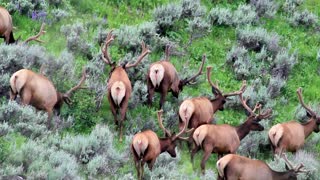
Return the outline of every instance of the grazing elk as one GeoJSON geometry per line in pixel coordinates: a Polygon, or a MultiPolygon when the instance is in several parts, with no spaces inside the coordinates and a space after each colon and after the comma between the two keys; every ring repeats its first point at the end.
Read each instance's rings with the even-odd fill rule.
{"type": "Polygon", "coordinates": [[[126,113],[130,96],[131,96],[132,88],[131,83],[129,79],[126,71],[128,68],[137,66],[142,60],[145,56],[151,52],[147,47],[143,41],[141,44],[142,48],[142,52],[135,63],[131,64],[126,63],[121,66],[117,66],[115,62],[112,62],[111,58],[108,53],[108,47],[113,40],[114,40],[114,36],[111,30],[108,34],[104,45],[101,46],[101,50],[103,55],[102,60],[107,64],[111,66],[110,76],[109,76],[107,88],[108,99],[112,113],[114,117],[115,124],[120,128],[120,141],[122,141],[123,122],[126,117],[126,113]],[[117,116],[119,109],[120,111],[120,121],[118,121],[117,116]]]}
{"type": "Polygon", "coordinates": [[[38,74],[30,70],[26,69],[22,69],[16,72],[11,76],[10,81],[10,100],[15,100],[18,94],[20,97],[23,105],[31,105],[38,109],[47,111],[48,115],[47,127],[50,129],[51,123],[51,119],[54,108],[59,115],[60,111],[64,101],[69,105],[72,103],[71,98],[72,93],[78,89],[83,87],[80,86],[85,82],[86,76],[86,71],[83,67],[82,77],[79,83],[75,86],[65,93],[58,92],[51,81],[48,78],[41,74],[38,74]]]}
{"type": "Polygon", "coordinates": [[[282,156],[286,163],[286,167],[287,171],[283,172],[278,172],[273,170],[264,162],[260,160],[254,160],[246,157],[233,154],[228,154],[217,161],[216,165],[219,174],[217,180],[234,180],[238,179],[249,180],[257,180],[255,179],[264,180],[297,180],[297,174],[303,172],[307,172],[306,170],[302,170],[303,164],[298,165],[294,168],[292,164],[287,160],[286,156],[282,156]],[[288,165],[290,168],[289,170],[288,165]]]}
{"type": "MultiPolygon", "coordinates": [[[[11,44],[16,42],[13,35],[13,25],[11,16],[7,10],[5,8],[1,7],[0,8],[0,38],[4,38],[6,43],[7,44],[11,44]]],[[[39,37],[46,32],[43,30],[44,26],[44,24],[41,25],[40,31],[37,35],[30,37],[26,40],[25,39],[24,43],[27,43],[33,40],[37,41],[38,42],[44,42],[38,39],[38,37],[39,37]]]]}
{"type": "Polygon", "coordinates": [[[190,78],[180,79],[178,74],[174,66],[170,61],[169,63],[169,45],[168,47],[167,45],[165,54],[165,59],[151,64],[147,74],[148,98],[148,103],[151,107],[152,103],[152,99],[154,95],[154,92],[160,92],[161,96],[160,101],[160,109],[162,108],[164,104],[165,98],[168,92],[171,91],[174,97],[178,98],[179,93],[183,90],[183,87],[193,81],[200,75],[201,75],[205,60],[206,60],[206,56],[204,54],[202,58],[202,63],[200,67],[198,72],[190,78]]]}
{"type": "Polygon", "coordinates": [[[265,110],[263,113],[255,114],[255,111],[261,108],[261,104],[256,104],[256,105],[253,111],[246,103],[247,99],[245,101],[242,96],[243,91],[246,85],[244,81],[241,93],[239,94],[240,100],[243,106],[249,113],[249,115],[244,123],[236,127],[225,124],[219,125],[209,124],[201,125],[195,130],[193,134],[193,138],[195,146],[191,154],[191,160],[193,165],[193,160],[194,156],[201,148],[204,150],[204,154],[203,158],[201,162],[201,169],[203,174],[205,170],[205,164],[212,152],[213,153],[217,153],[219,158],[221,158],[223,154],[231,153],[234,154],[238,148],[242,139],[249,134],[250,131],[263,131],[264,127],[258,123],[263,119],[270,117],[271,113],[271,109],[265,110]]]}
{"type": "Polygon", "coordinates": [[[305,139],[313,132],[319,133],[320,118],[310,107],[306,106],[303,100],[301,91],[301,87],[297,89],[298,98],[300,102],[301,105],[306,109],[307,113],[307,114],[310,118],[307,122],[302,124],[298,122],[294,121],[291,121],[275,125],[270,129],[268,134],[271,145],[275,154],[282,154],[283,151],[295,152],[303,146],[304,144],[305,139]]]}
{"type": "Polygon", "coordinates": [[[181,130],[185,125],[186,121],[189,121],[188,128],[196,128],[203,124],[210,124],[212,121],[214,113],[219,110],[222,111],[224,110],[224,104],[226,103],[227,97],[232,96],[238,95],[243,91],[244,85],[243,85],[239,91],[228,93],[223,94],[221,90],[219,89],[217,85],[216,85],[211,82],[210,75],[212,67],[211,66],[207,67],[207,77],[208,81],[212,87],[212,92],[215,96],[214,100],[207,97],[198,97],[185,100],[182,102],[179,108],[179,129],[181,130]]]}
{"type": "Polygon", "coordinates": [[[133,137],[131,145],[131,151],[133,155],[136,168],[138,176],[138,179],[142,179],[143,175],[144,164],[147,162],[149,169],[152,170],[152,169],[157,157],[164,152],[168,152],[172,157],[176,157],[176,150],[175,152],[176,144],[176,140],[182,138],[181,136],[186,130],[186,126],[176,135],[172,134],[169,130],[165,129],[163,125],[161,116],[163,111],[159,110],[157,116],[158,116],[158,120],[160,127],[164,132],[166,136],[165,138],[159,138],[153,131],[149,130],[144,131],[138,133],[133,137]]]}

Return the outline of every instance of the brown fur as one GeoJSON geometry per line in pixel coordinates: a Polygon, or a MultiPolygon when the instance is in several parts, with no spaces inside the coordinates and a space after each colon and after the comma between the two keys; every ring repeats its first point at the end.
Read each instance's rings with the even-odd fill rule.
{"type": "Polygon", "coordinates": [[[295,152],[301,148],[304,144],[305,139],[314,131],[317,125],[315,120],[314,119],[310,119],[307,123],[303,124],[300,123],[295,121],[291,121],[279,124],[274,125],[269,131],[268,136],[276,154],[280,154],[285,151],[294,152],[295,152]]]}
{"type": "Polygon", "coordinates": [[[173,64],[169,62],[168,53],[168,47],[166,50],[166,59],[164,60],[158,61],[150,65],[147,74],[148,99],[148,103],[151,107],[152,103],[152,99],[154,95],[155,92],[159,92],[161,94],[160,101],[160,109],[163,107],[167,93],[171,91],[174,97],[178,98],[178,97],[180,93],[183,89],[183,87],[189,83],[201,74],[206,57],[207,56],[203,55],[202,62],[199,72],[195,75],[190,78],[182,79],[180,79],[176,69],[173,64]],[[155,83],[155,82],[157,78],[157,82],[155,86],[155,83]],[[156,74],[158,78],[155,77],[156,74]],[[157,70],[158,72],[155,71],[157,70]]]}
{"type": "Polygon", "coordinates": [[[53,109],[56,109],[59,113],[61,106],[65,100],[64,97],[65,94],[58,92],[51,81],[49,79],[42,75],[26,69],[21,69],[13,74],[10,79],[10,84],[11,88],[10,93],[10,99],[13,100],[15,99],[17,95],[20,95],[22,104],[27,105],[31,105],[40,110],[44,110],[48,112],[48,120],[47,125],[50,129],[50,120],[52,116],[53,109]]]}
{"type": "Polygon", "coordinates": [[[13,37],[13,25],[11,16],[7,10],[5,8],[1,7],[0,8],[0,37],[4,38],[6,43],[7,44],[14,43],[15,41],[13,37]]]}
{"type": "Polygon", "coordinates": [[[218,180],[222,179],[231,180],[236,180],[240,179],[247,180],[257,180],[255,179],[264,180],[297,180],[297,173],[292,169],[285,172],[278,172],[271,169],[265,162],[258,160],[253,160],[246,157],[241,156],[233,154],[228,154],[217,161],[216,166],[219,173],[218,180]]]}

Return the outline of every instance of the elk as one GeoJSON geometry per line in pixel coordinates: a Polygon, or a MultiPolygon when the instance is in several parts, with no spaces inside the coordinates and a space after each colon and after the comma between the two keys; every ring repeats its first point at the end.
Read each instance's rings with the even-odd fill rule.
{"type": "Polygon", "coordinates": [[[26,69],[22,69],[16,72],[11,76],[10,81],[10,100],[15,100],[18,94],[21,99],[21,103],[24,105],[30,105],[34,106],[37,110],[44,110],[48,113],[48,117],[47,126],[50,130],[51,122],[51,118],[53,114],[53,110],[56,110],[57,114],[59,115],[62,106],[64,102],[70,106],[72,102],[71,97],[72,93],[78,89],[84,88],[80,86],[85,82],[86,76],[86,70],[87,69],[83,68],[82,77],[79,83],[75,86],[65,93],[58,92],[51,81],[48,78],[41,74],[38,74],[30,70],[26,69]]]}
{"type": "Polygon", "coordinates": [[[193,135],[194,147],[191,153],[191,161],[193,165],[193,159],[195,154],[199,151],[201,147],[204,151],[204,155],[201,164],[201,169],[203,174],[205,171],[205,164],[209,157],[211,153],[218,153],[218,159],[222,157],[224,153],[225,154],[231,153],[234,154],[238,148],[242,139],[249,134],[250,131],[263,131],[264,127],[258,123],[263,119],[265,119],[271,116],[271,109],[266,109],[261,115],[260,110],[261,106],[258,102],[253,110],[246,104],[248,99],[243,99],[242,94],[246,85],[244,81],[241,93],[239,95],[241,103],[245,109],[249,112],[249,114],[245,122],[240,125],[235,127],[225,124],[219,125],[209,124],[205,124],[200,126],[194,131],[193,135]],[[259,110],[259,114],[255,114],[255,110],[259,110]]]}
{"type": "Polygon", "coordinates": [[[278,154],[278,155],[285,151],[294,152],[301,148],[304,144],[305,139],[313,132],[319,133],[320,118],[311,108],[306,105],[305,104],[302,97],[301,87],[297,89],[297,93],[300,104],[304,107],[307,112],[307,114],[310,118],[307,122],[302,124],[293,120],[288,122],[283,123],[274,125],[269,131],[268,133],[269,141],[272,147],[273,151],[273,153],[278,154]]]}
{"type": "Polygon", "coordinates": [[[169,91],[171,91],[173,96],[177,98],[178,98],[179,94],[183,89],[184,86],[189,84],[193,81],[200,75],[202,74],[202,70],[207,56],[203,55],[202,60],[202,62],[198,72],[194,75],[188,78],[182,79],[180,79],[178,74],[174,66],[170,61],[169,63],[169,46],[166,47],[165,55],[165,59],[151,64],[148,70],[147,76],[148,98],[148,103],[150,107],[152,104],[152,99],[154,95],[154,92],[158,92],[161,94],[160,101],[160,109],[163,107],[166,96],[169,91]]]}
{"type": "Polygon", "coordinates": [[[234,154],[228,154],[217,161],[216,165],[219,174],[217,179],[220,180],[234,179],[255,180],[257,179],[262,180],[297,180],[297,174],[303,172],[308,172],[301,169],[305,166],[302,164],[298,165],[295,167],[289,162],[285,155],[282,156],[286,163],[286,167],[287,171],[283,172],[278,172],[273,170],[264,162],[260,160],[255,160],[242,156],[234,154]]]}
{"type": "MultiPolygon", "coordinates": [[[[5,8],[1,7],[0,8],[0,38],[4,38],[4,39],[7,45],[8,44],[16,43],[16,40],[14,39],[13,32],[13,25],[11,16],[7,10],[5,8]]],[[[44,28],[44,24],[41,25],[40,31],[37,35],[30,37],[26,40],[25,39],[24,43],[27,43],[33,40],[37,41],[38,42],[43,42],[43,41],[38,39],[41,35],[45,33],[44,28]]]]}
{"type": "Polygon", "coordinates": [[[169,130],[165,129],[162,122],[162,115],[163,111],[161,110],[157,112],[159,126],[164,132],[166,136],[165,138],[159,138],[154,131],[148,130],[143,131],[138,133],[133,137],[132,142],[130,147],[133,155],[136,168],[138,177],[138,179],[142,179],[144,170],[144,164],[147,162],[149,169],[152,170],[152,169],[157,157],[164,152],[168,152],[172,157],[176,157],[176,150],[175,152],[176,144],[176,140],[184,138],[180,136],[186,131],[186,126],[176,135],[172,134],[169,130]]]}
{"type": "Polygon", "coordinates": [[[189,121],[188,128],[196,128],[203,124],[210,124],[212,121],[214,113],[219,110],[222,111],[224,110],[224,104],[226,103],[227,97],[238,95],[242,92],[245,87],[244,83],[239,91],[237,91],[223,94],[221,90],[211,81],[210,75],[212,67],[210,66],[208,67],[207,68],[207,77],[208,81],[212,88],[212,92],[215,96],[214,100],[207,97],[198,97],[185,100],[182,102],[179,108],[179,129],[181,130],[184,126],[187,120],[189,121]]]}
{"type": "Polygon", "coordinates": [[[120,141],[122,141],[123,123],[126,117],[126,113],[130,96],[131,96],[132,88],[131,83],[128,77],[126,70],[132,67],[136,66],[142,61],[145,56],[151,52],[147,47],[143,41],[141,44],[142,48],[142,52],[135,63],[131,64],[126,63],[121,66],[117,66],[115,62],[112,62],[111,58],[108,53],[108,47],[114,39],[114,35],[113,35],[111,30],[106,37],[105,44],[101,45],[102,59],[106,64],[111,66],[111,70],[109,76],[107,84],[107,93],[108,99],[112,113],[114,117],[115,124],[120,128],[119,137],[120,135],[120,141]],[[120,109],[120,119],[119,122],[117,116],[120,109]]]}

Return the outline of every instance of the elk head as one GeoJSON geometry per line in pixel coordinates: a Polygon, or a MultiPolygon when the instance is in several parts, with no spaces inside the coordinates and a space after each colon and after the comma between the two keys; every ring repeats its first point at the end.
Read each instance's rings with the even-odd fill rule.
{"type": "Polygon", "coordinates": [[[87,75],[86,72],[86,68],[83,68],[82,72],[82,76],[79,82],[76,86],[72,87],[71,89],[64,93],[62,93],[58,92],[58,100],[56,105],[55,108],[59,115],[59,111],[64,101],[69,107],[72,103],[71,97],[73,92],[79,89],[83,89],[86,87],[82,87],[82,85],[85,81],[87,75]]]}
{"type": "Polygon", "coordinates": [[[297,92],[300,104],[301,104],[303,108],[304,107],[307,113],[307,116],[314,120],[316,122],[316,126],[315,126],[313,131],[317,133],[318,133],[320,129],[319,130],[320,121],[320,117],[318,116],[317,115],[311,108],[306,105],[305,104],[303,100],[302,93],[302,89],[300,86],[297,90],[297,92]]]}
{"type": "Polygon", "coordinates": [[[289,179],[297,179],[298,174],[301,173],[305,173],[309,172],[307,170],[303,170],[304,165],[301,163],[295,167],[292,164],[287,158],[286,154],[284,153],[283,152],[281,157],[285,160],[285,167],[287,171],[288,180],[289,179]]]}
{"type": "Polygon", "coordinates": [[[269,118],[271,116],[272,112],[272,110],[270,109],[265,110],[262,114],[260,111],[261,107],[261,104],[257,103],[254,108],[253,111],[247,104],[247,100],[250,98],[244,99],[242,95],[244,93],[240,93],[239,95],[240,101],[242,105],[246,110],[249,114],[248,113],[248,117],[245,123],[248,124],[250,130],[257,131],[263,131],[264,129],[264,128],[259,122],[263,119],[269,118]],[[257,114],[255,113],[258,109],[259,113],[257,114]]]}
{"type": "Polygon", "coordinates": [[[207,77],[208,81],[212,88],[212,92],[215,96],[215,99],[212,99],[211,102],[216,104],[218,110],[223,111],[224,109],[224,104],[225,104],[228,97],[238,95],[243,92],[246,86],[246,82],[244,81],[239,91],[232,92],[223,94],[223,92],[219,89],[218,85],[213,83],[211,80],[211,71],[212,67],[210,66],[208,66],[207,69],[207,77]]]}
{"type": "Polygon", "coordinates": [[[160,127],[163,131],[166,137],[160,139],[161,143],[161,152],[165,151],[169,153],[172,157],[176,157],[176,150],[175,152],[176,144],[176,140],[178,139],[185,140],[189,138],[187,137],[181,137],[181,135],[187,132],[187,133],[193,130],[193,128],[187,131],[187,127],[188,121],[182,130],[177,134],[172,134],[169,130],[164,127],[162,121],[163,123],[162,116],[163,110],[161,110],[157,113],[159,125],[160,127]]]}
{"type": "MultiPolygon", "coordinates": [[[[199,69],[197,73],[190,77],[180,80],[178,85],[178,89],[174,90],[172,90],[172,93],[174,97],[178,98],[179,94],[183,89],[184,86],[189,85],[194,83],[192,83],[200,74],[201,76],[202,72],[206,58],[206,57],[205,53],[202,57],[202,62],[199,69]]],[[[166,60],[169,59],[169,55],[166,55],[166,60]]],[[[166,54],[169,54],[169,52],[166,52],[166,54]]],[[[170,50],[165,50],[168,51],[170,50]]]]}

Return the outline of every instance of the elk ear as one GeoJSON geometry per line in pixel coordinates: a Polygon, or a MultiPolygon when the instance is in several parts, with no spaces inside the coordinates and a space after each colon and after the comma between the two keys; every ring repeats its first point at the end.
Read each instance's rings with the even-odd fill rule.
{"type": "Polygon", "coordinates": [[[307,117],[311,118],[312,116],[307,110],[306,113],[307,117]]]}
{"type": "Polygon", "coordinates": [[[213,94],[216,96],[219,94],[216,88],[212,86],[211,85],[212,89],[211,89],[213,94]]]}

